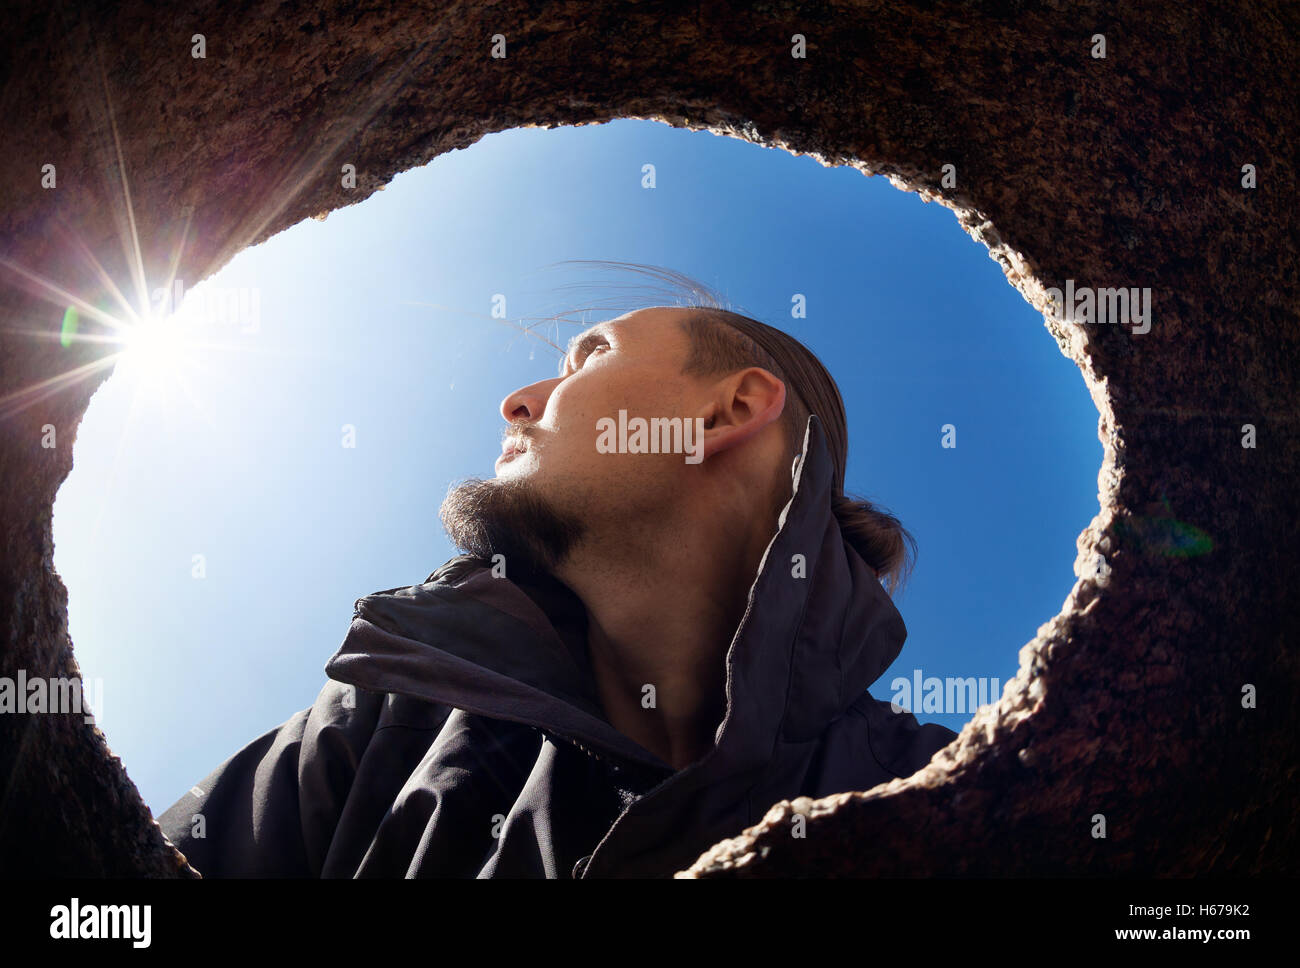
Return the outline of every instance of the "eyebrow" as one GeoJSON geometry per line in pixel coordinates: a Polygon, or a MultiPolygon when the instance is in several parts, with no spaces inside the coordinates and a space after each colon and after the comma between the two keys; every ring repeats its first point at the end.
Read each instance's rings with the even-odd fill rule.
{"type": "Polygon", "coordinates": [[[595,344],[608,339],[605,330],[600,324],[570,340],[565,355],[560,361],[558,371],[562,377],[569,361],[584,350],[590,350],[595,344]]]}

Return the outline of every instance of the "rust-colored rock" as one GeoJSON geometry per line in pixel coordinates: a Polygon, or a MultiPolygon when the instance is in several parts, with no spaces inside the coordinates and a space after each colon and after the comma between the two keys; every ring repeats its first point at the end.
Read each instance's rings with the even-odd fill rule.
{"type": "MultiPolygon", "coordinates": [[[[407,4],[401,10],[340,3],[108,3],[74,21],[64,8],[23,0],[8,7],[0,55],[0,255],[95,302],[108,293],[69,239],[78,238],[125,290],[133,285],[122,184],[128,180],[145,274],[152,285],[167,277],[169,255],[186,239],[178,275],[197,283],[242,249],[304,218],[363,200],[397,173],[504,128],[644,117],[723,132],[882,174],[951,208],[1034,306],[1045,311],[1047,287],[1150,287],[1151,329],[1048,322],[1063,351],[1080,365],[1101,415],[1100,514],[1079,538],[1078,581],[1063,609],[1021,652],[1021,672],[925,771],[868,792],[774,807],[764,823],[702,857],[691,875],[1157,874],[1295,872],[1297,633],[1297,305],[1296,75],[1300,15],[1289,0],[1244,4],[960,2],[697,4],[674,16],[661,4],[407,4]],[[357,188],[340,186],[342,164],[356,164],[357,188]],[[507,58],[490,57],[492,34],[505,34],[507,58]],[[791,58],[794,33],[806,36],[807,59],[791,58]],[[793,812],[807,817],[806,838],[791,837],[793,812]],[[57,188],[40,187],[44,164],[56,165],[57,188]],[[1106,35],[1106,59],[1091,56],[1095,33],[1106,35]],[[196,33],[206,37],[206,59],[190,56],[196,33]],[[1242,708],[1246,686],[1258,689],[1258,708],[1242,708]],[[1243,187],[1243,165],[1255,166],[1258,187],[1243,187]],[[1244,424],[1254,425],[1258,446],[1243,448],[1244,424]],[[956,186],[941,183],[943,165],[955,165],[956,186]],[[1107,837],[1091,835],[1101,813],[1107,837]]],[[[56,330],[63,307],[40,301],[0,263],[0,675],[75,675],[62,583],[52,570],[51,504],[70,467],[74,430],[104,369],[47,392],[24,390],[104,355],[103,346],[37,341],[20,330],[56,330]],[[41,447],[44,425],[57,427],[57,448],[41,447]]],[[[194,876],[161,835],[103,736],[77,716],[0,716],[0,871],[6,874],[194,876]]]]}

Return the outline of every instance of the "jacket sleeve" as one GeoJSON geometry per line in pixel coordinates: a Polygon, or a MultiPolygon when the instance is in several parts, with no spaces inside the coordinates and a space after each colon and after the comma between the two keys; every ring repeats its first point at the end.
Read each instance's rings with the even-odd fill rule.
{"type": "Polygon", "coordinates": [[[907,711],[894,712],[890,702],[867,696],[853,707],[867,718],[869,742],[872,754],[882,768],[896,776],[904,779],[927,765],[936,753],[957,737],[957,732],[936,723],[920,723],[912,713],[907,711]]]}
{"type": "Polygon", "coordinates": [[[319,877],[360,760],[375,728],[385,696],[328,679],[313,705],[241,748],[157,818],[163,833],[203,876],[215,878],[319,877]]]}

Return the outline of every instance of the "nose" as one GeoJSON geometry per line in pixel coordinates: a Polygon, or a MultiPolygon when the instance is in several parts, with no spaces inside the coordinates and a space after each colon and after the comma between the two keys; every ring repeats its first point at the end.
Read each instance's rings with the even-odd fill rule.
{"type": "Polygon", "coordinates": [[[553,389],[560,382],[558,377],[532,384],[514,391],[501,402],[500,411],[506,421],[512,423],[519,421],[535,422],[541,418],[545,411],[546,404],[553,389]]]}

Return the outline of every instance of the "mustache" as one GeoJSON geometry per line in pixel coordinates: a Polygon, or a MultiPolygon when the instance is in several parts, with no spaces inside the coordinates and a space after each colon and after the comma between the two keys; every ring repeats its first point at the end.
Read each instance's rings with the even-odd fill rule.
{"type": "Polygon", "coordinates": [[[536,434],[531,428],[513,426],[505,428],[502,432],[502,445],[512,442],[518,442],[523,443],[531,440],[536,434]]]}

